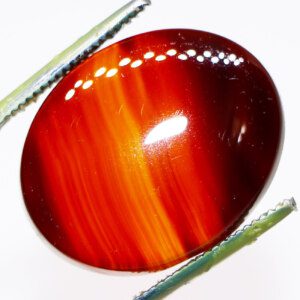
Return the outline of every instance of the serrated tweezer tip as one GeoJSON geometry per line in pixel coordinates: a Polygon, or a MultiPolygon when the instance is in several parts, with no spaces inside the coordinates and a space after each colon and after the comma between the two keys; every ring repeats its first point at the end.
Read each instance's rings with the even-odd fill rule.
{"type": "Polygon", "coordinates": [[[142,3],[141,4],[147,5],[151,5],[151,0],[138,0],[142,3]]]}
{"type": "Polygon", "coordinates": [[[294,209],[292,210],[298,211],[297,204],[293,196],[292,198],[291,198],[287,200],[292,208],[294,209]]]}
{"type": "Polygon", "coordinates": [[[268,211],[252,221],[249,225],[245,225],[241,230],[238,230],[228,237],[218,245],[214,247],[210,250],[199,255],[177,270],[150,288],[134,298],[136,300],[148,300],[161,299],[189,281],[205,272],[226,258],[239,250],[245,246],[250,244],[256,240],[261,235],[286,217],[292,212],[297,210],[296,202],[294,198],[290,198],[281,202],[273,209],[268,210],[268,211]]]}
{"type": "Polygon", "coordinates": [[[21,85],[5,98],[0,101],[0,129],[5,124],[8,119],[30,103],[31,103],[33,99],[69,72],[73,68],[85,59],[97,49],[106,41],[111,38],[121,29],[123,25],[129,23],[129,21],[135,17],[149,5],[151,4],[151,0],[132,0],[118,10],[105,20],[93,28],[86,34],[68,48],[58,55],[44,67],[21,85]]]}

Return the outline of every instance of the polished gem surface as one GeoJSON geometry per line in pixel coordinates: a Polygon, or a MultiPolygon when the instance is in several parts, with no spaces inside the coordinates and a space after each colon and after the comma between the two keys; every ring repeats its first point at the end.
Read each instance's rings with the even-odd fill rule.
{"type": "Polygon", "coordinates": [[[95,54],[65,77],[50,94],[34,119],[24,146],[21,169],[22,188],[26,206],[33,221],[39,230],[52,245],[74,259],[90,265],[111,270],[152,271],[168,267],[210,248],[225,237],[239,225],[266,185],[276,162],[281,143],[282,118],[279,98],[273,82],[261,64],[247,51],[233,42],[212,34],[191,30],[164,30],[139,35],[117,43],[95,54]]]}

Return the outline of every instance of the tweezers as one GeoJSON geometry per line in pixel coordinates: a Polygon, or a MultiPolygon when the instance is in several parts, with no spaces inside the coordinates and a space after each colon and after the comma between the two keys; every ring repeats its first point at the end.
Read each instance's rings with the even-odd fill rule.
{"type": "MultiPolygon", "coordinates": [[[[73,44],[61,53],[55,57],[44,67],[32,76],[2,100],[0,102],[0,128],[6,123],[8,119],[36,99],[38,95],[42,94],[44,90],[50,87],[93,53],[109,39],[113,38],[123,25],[127,23],[134,18],[147,6],[151,4],[151,0],[133,0],[118,10],[105,20],[97,25],[73,44]]],[[[223,260],[245,246],[251,244],[261,235],[267,231],[286,217],[292,212],[296,210],[296,201],[292,198],[278,204],[275,209],[270,210],[239,230],[238,230],[212,249],[193,258],[173,273],[160,281],[146,291],[142,292],[133,299],[140,300],[161,299],[196,277],[206,272],[223,260]]]]}

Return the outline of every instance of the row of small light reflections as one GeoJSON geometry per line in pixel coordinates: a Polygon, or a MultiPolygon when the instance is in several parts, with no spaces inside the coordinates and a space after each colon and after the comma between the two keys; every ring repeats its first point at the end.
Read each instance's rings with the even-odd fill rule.
{"type": "MultiPolygon", "coordinates": [[[[197,57],[196,58],[198,62],[204,62],[206,58],[208,60],[215,64],[222,62],[226,65],[233,63],[236,67],[245,61],[242,57],[238,58],[234,53],[227,55],[223,52],[218,53],[218,55],[213,56],[212,52],[206,49],[201,55],[197,55],[196,50],[190,49],[183,53],[178,54],[176,49],[171,49],[166,52],[166,55],[162,54],[158,55],[155,58],[155,53],[151,51],[146,53],[144,56],[144,60],[148,60],[154,57],[156,61],[160,62],[166,60],[168,56],[172,57],[176,55],[179,60],[185,61],[189,58],[197,57]]],[[[75,84],[73,88],[66,93],[65,100],[70,100],[75,94],[75,89],[82,87],[85,91],[93,85],[93,80],[88,80],[84,82],[82,80],[78,80],[75,84]]],[[[102,67],[95,72],[94,77],[97,78],[102,76],[106,73],[105,77],[110,78],[114,76],[118,73],[118,68],[113,68],[108,70],[104,67],[102,67]]],[[[122,59],[119,63],[119,67],[123,67],[130,64],[131,68],[137,68],[143,64],[143,60],[139,59],[132,62],[130,58],[127,57],[122,59]]]]}

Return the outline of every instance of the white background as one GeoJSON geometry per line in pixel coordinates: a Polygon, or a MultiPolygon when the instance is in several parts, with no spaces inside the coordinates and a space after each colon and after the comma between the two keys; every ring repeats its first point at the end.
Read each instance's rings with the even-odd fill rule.
{"type": "MultiPolygon", "coordinates": [[[[300,141],[300,58],[300,8],[298,0],[254,0],[250,1],[228,0],[187,0],[183,1],[167,0],[153,0],[153,5],[122,30],[113,41],[142,32],[162,28],[172,28],[176,27],[200,29],[220,34],[237,42],[252,52],[267,68],[274,80],[281,95],[285,116],[286,129],[284,148],[278,170],[270,187],[255,209],[247,219],[246,223],[283,199],[293,196],[300,200],[300,141]]],[[[32,105],[5,125],[0,131],[0,299],[28,300],[47,299],[67,300],[88,299],[130,299],[141,290],[147,288],[170,271],[146,275],[109,275],[84,267],[69,260],[53,251],[38,235],[27,215],[23,202],[20,189],[19,170],[22,147],[31,122],[42,100],[32,105]]],[[[31,0],[23,1],[11,0],[1,2],[0,15],[0,98],[2,98],[45,64],[54,56],[108,15],[126,2],[122,0],[87,0],[81,1],[53,0],[49,1],[31,0]]],[[[206,274],[172,294],[168,299],[192,299],[296,300],[300,299],[300,213],[295,213],[262,237],[254,244],[244,249],[206,274]]]]}

